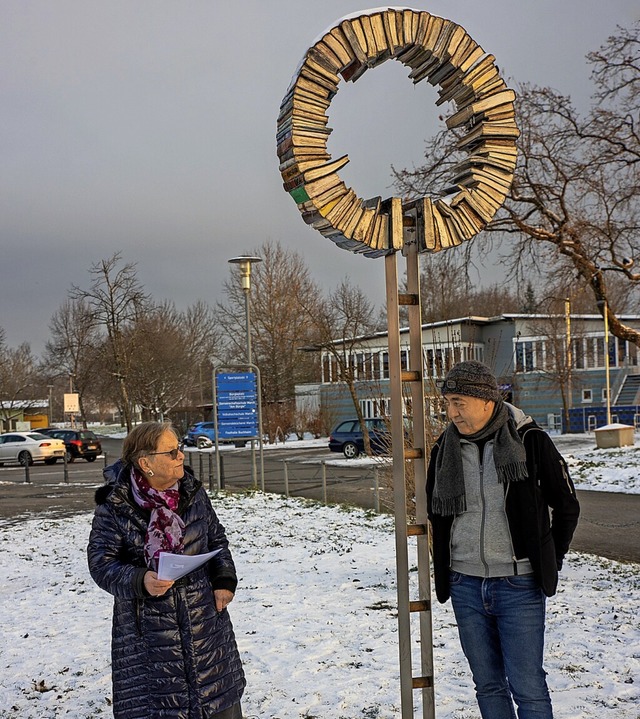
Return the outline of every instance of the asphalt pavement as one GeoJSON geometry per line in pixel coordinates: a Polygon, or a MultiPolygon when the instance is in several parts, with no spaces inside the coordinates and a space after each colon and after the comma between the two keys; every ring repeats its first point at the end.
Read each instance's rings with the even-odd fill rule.
{"type": "MultiPolygon", "coordinates": [[[[0,526],[7,526],[35,516],[61,517],[94,509],[94,491],[103,483],[102,468],[120,456],[121,440],[103,439],[102,443],[105,456],[92,463],[80,460],[68,465],[66,475],[62,464],[31,466],[27,483],[24,468],[17,466],[0,467],[0,526]]],[[[323,449],[296,449],[294,444],[291,449],[265,450],[264,455],[264,490],[271,492],[286,493],[332,503],[345,503],[389,512],[391,493],[383,472],[360,464],[338,466],[322,463],[337,456],[323,449]]],[[[640,563],[640,495],[586,491],[577,491],[581,507],[581,517],[572,545],[573,549],[621,561],[640,563]]],[[[229,491],[243,491],[254,487],[253,460],[250,449],[235,449],[230,447],[221,451],[224,488],[229,491]]],[[[188,452],[187,461],[206,486],[218,488],[215,459],[211,453],[188,452]]],[[[256,452],[257,486],[261,485],[259,452],[256,452]]]]}

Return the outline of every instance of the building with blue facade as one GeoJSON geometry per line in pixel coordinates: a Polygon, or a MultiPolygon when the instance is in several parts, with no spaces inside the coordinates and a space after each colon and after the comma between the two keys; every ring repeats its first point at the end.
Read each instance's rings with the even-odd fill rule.
{"type": "MultiPolygon", "coordinates": [[[[486,363],[495,373],[507,400],[520,407],[545,428],[575,431],[587,431],[606,424],[607,378],[603,318],[599,315],[557,315],[505,314],[493,317],[472,316],[422,325],[422,360],[425,382],[425,402],[429,415],[442,416],[443,407],[434,383],[456,362],[473,359],[486,363]]],[[[381,332],[350,342],[349,363],[354,376],[357,399],[366,418],[387,415],[390,404],[387,332],[381,332]]],[[[640,425],[640,370],[637,345],[609,335],[609,379],[612,421],[640,425]]],[[[322,374],[320,384],[312,386],[315,400],[330,424],[355,416],[354,404],[346,383],[340,381],[337,364],[330,351],[322,352],[322,374]]],[[[403,368],[409,368],[409,329],[401,329],[401,348],[403,368]]],[[[640,329],[640,315],[620,317],[626,325],[640,329]]],[[[297,393],[309,400],[310,385],[297,387],[297,393]]]]}

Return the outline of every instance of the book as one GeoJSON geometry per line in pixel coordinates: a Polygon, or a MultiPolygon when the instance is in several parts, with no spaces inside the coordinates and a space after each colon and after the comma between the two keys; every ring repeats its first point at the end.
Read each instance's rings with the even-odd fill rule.
{"type": "Polygon", "coordinates": [[[439,96],[436,102],[437,106],[451,100],[453,96],[459,89],[460,83],[462,79],[468,71],[485,57],[487,53],[479,46],[475,46],[471,51],[466,58],[459,63],[456,72],[441,82],[440,87],[439,96]]]}
{"type": "Polygon", "coordinates": [[[328,91],[330,98],[334,97],[338,90],[338,80],[337,76],[333,78],[328,77],[312,68],[309,63],[305,62],[302,66],[298,77],[303,78],[328,91]]]}
{"type": "Polygon", "coordinates": [[[319,208],[319,213],[335,227],[337,223],[353,203],[358,200],[357,194],[350,189],[345,195],[338,199],[338,201],[333,204],[329,203],[319,208]]]}
{"type": "Polygon", "coordinates": [[[355,54],[341,27],[337,25],[324,36],[324,40],[334,52],[339,59],[341,64],[340,71],[358,59],[355,54]]]}
{"type": "Polygon", "coordinates": [[[402,249],[404,236],[403,221],[403,208],[401,198],[392,197],[385,200],[381,203],[381,212],[387,216],[387,233],[386,248],[391,249],[398,250],[402,249]]]}
{"type": "Polygon", "coordinates": [[[405,44],[415,43],[416,33],[418,22],[417,17],[417,13],[410,9],[405,9],[403,12],[403,35],[405,44]]]}
{"type": "Polygon", "coordinates": [[[331,90],[318,83],[317,81],[304,75],[304,64],[301,71],[301,72],[296,79],[295,86],[298,89],[306,90],[309,94],[316,97],[321,101],[327,101],[329,104],[335,93],[331,90]]]}
{"type": "Polygon", "coordinates": [[[335,55],[324,42],[321,46],[315,45],[307,51],[305,62],[310,60],[314,63],[313,67],[319,66],[322,67],[327,71],[336,74],[340,72],[342,64],[335,55]],[[323,46],[327,51],[323,51],[323,46]]]}
{"type": "Polygon", "coordinates": [[[433,206],[433,214],[434,228],[436,239],[436,246],[440,249],[446,249],[454,245],[450,236],[448,228],[436,206],[433,206]]]}
{"type": "Polygon", "coordinates": [[[465,220],[475,228],[476,233],[483,229],[487,221],[477,211],[475,203],[469,201],[470,193],[466,188],[460,186],[456,195],[450,201],[449,206],[453,209],[455,209],[464,216],[465,220]]]}
{"type": "Polygon", "coordinates": [[[464,149],[470,147],[486,138],[497,139],[509,139],[514,140],[519,137],[520,133],[516,124],[512,121],[504,124],[496,122],[489,122],[487,121],[476,125],[459,140],[456,144],[457,149],[464,149]]]}
{"type": "Polygon", "coordinates": [[[337,159],[320,165],[311,166],[301,169],[304,175],[306,181],[312,181],[332,173],[335,173],[347,164],[350,161],[348,155],[343,155],[337,159]]]}
{"type": "Polygon", "coordinates": [[[458,245],[459,244],[472,238],[476,234],[473,228],[463,221],[461,214],[449,206],[444,200],[440,199],[436,203],[441,214],[446,220],[450,229],[450,233],[458,245]]]}
{"type": "Polygon", "coordinates": [[[285,151],[277,153],[281,164],[284,163],[291,159],[295,159],[296,162],[313,161],[317,161],[320,163],[331,160],[331,155],[319,148],[307,148],[293,147],[293,146],[285,151]]]}
{"type": "Polygon", "coordinates": [[[361,65],[367,66],[367,45],[363,35],[361,26],[358,22],[358,33],[356,30],[353,20],[347,19],[342,22],[340,26],[355,56],[361,65]]]}
{"type": "Polygon", "coordinates": [[[373,37],[375,45],[376,53],[375,61],[376,65],[386,61],[391,55],[391,51],[388,45],[381,13],[374,13],[367,17],[369,17],[373,37]]]}
{"type": "Polygon", "coordinates": [[[291,123],[278,129],[276,136],[276,141],[278,145],[284,142],[290,137],[300,140],[307,138],[309,143],[295,142],[292,143],[298,145],[303,144],[318,145],[323,143],[326,144],[328,138],[332,131],[332,128],[321,127],[317,128],[305,127],[294,127],[291,123]]]}
{"type": "Polygon", "coordinates": [[[342,62],[327,42],[325,38],[324,38],[317,42],[316,42],[312,49],[314,58],[319,62],[323,62],[330,68],[337,72],[342,68],[342,62]]]}
{"type": "Polygon", "coordinates": [[[390,51],[392,57],[396,56],[403,46],[399,39],[397,29],[397,13],[394,9],[389,9],[382,14],[383,25],[386,38],[386,43],[390,51]]]}
{"type": "Polygon", "coordinates": [[[313,72],[331,82],[336,86],[339,82],[338,72],[328,65],[330,64],[323,61],[323,58],[316,53],[308,52],[305,58],[303,65],[313,72]]]}
{"type": "Polygon", "coordinates": [[[467,210],[478,218],[480,222],[479,230],[483,228],[492,218],[494,213],[491,207],[487,206],[482,199],[473,191],[469,190],[463,186],[459,186],[459,192],[451,201],[450,206],[455,207],[462,206],[463,210],[467,210]]]}

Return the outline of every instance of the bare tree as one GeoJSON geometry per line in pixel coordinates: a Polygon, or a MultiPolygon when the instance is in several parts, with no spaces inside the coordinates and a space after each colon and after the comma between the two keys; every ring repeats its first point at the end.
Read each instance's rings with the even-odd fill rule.
{"type": "Polygon", "coordinates": [[[122,410],[126,426],[129,432],[132,426],[130,392],[130,361],[135,345],[135,339],[131,332],[132,327],[149,305],[149,298],[138,280],[135,269],[135,264],[129,263],[119,266],[122,261],[121,253],[116,253],[110,257],[92,265],[89,271],[92,277],[92,281],[88,291],[74,285],[69,294],[70,299],[85,302],[90,309],[94,322],[102,328],[106,333],[112,366],[111,372],[118,382],[122,410]]]}
{"type": "MultiPolygon", "coordinates": [[[[312,315],[304,312],[303,307],[315,308],[321,303],[320,294],[301,255],[283,248],[280,244],[269,241],[253,252],[262,258],[262,262],[253,265],[250,305],[252,353],[253,363],[260,367],[265,418],[273,418],[266,428],[271,437],[276,427],[290,425],[296,384],[309,381],[318,375],[317,357],[298,353],[299,347],[310,344],[312,335],[312,315]]],[[[217,305],[217,317],[227,343],[226,361],[244,363],[247,357],[244,309],[244,294],[235,276],[224,283],[227,301],[217,305]]]]}
{"type": "Polygon", "coordinates": [[[166,302],[147,309],[125,333],[125,340],[131,333],[135,349],[129,360],[129,372],[132,401],[142,408],[143,416],[160,421],[176,407],[185,404],[199,380],[199,368],[204,362],[209,361],[215,349],[216,332],[211,310],[199,302],[184,313],[178,312],[172,303],[166,302]]]}
{"type": "Polygon", "coordinates": [[[305,307],[306,314],[313,323],[315,340],[310,349],[327,352],[332,359],[337,372],[336,380],[345,384],[353,403],[354,409],[363,433],[365,453],[369,455],[371,451],[369,436],[356,390],[357,372],[355,361],[355,352],[362,344],[363,338],[375,330],[374,309],[372,304],[361,289],[352,285],[346,279],[319,305],[305,307]]]}
{"type": "MultiPolygon", "coordinates": [[[[521,132],[518,163],[513,184],[504,206],[488,226],[485,235],[503,239],[502,248],[508,247],[513,277],[530,279],[533,273],[567,287],[575,285],[576,280],[589,289],[600,311],[607,311],[612,334],[640,346],[640,332],[623,323],[618,316],[630,306],[627,301],[640,281],[634,260],[640,257],[640,172],[640,140],[638,122],[640,107],[640,57],[639,42],[640,22],[629,29],[620,28],[598,52],[589,55],[596,92],[592,108],[583,119],[569,99],[548,88],[521,85],[517,102],[517,119],[521,132]],[[626,283],[627,292],[611,291],[613,276],[626,283]]],[[[426,144],[426,164],[416,169],[395,172],[397,185],[406,195],[437,194],[438,188],[446,186],[451,168],[461,158],[455,148],[456,132],[444,130],[426,144]]]]}
{"type": "Polygon", "coordinates": [[[34,392],[42,389],[36,362],[27,343],[22,344],[16,348],[7,347],[4,330],[0,327],[0,409],[2,413],[0,423],[10,428],[12,421],[20,416],[24,410],[32,406],[31,402],[35,399],[34,392]]]}
{"type": "Polygon", "coordinates": [[[53,338],[46,343],[43,363],[52,379],[73,376],[73,384],[79,396],[79,403],[82,422],[86,429],[86,418],[85,401],[90,397],[101,369],[100,364],[97,360],[102,340],[92,311],[87,302],[81,299],[77,300],[67,299],[59,309],[52,315],[50,327],[53,338]]]}

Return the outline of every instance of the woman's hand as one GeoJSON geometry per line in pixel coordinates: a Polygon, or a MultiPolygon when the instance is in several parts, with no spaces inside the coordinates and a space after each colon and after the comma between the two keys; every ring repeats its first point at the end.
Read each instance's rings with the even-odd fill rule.
{"type": "Polygon", "coordinates": [[[143,581],[145,589],[151,596],[158,597],[163,595],[173,586],[174,582],[170,580],[162,580],[158,579],[157,573],[151,570],[146,572],[143,581]]]}
{"type": "Polygon", "coordinates": [[[216,609],[218,612],[222,612],[226,607],[234,598],[234,593],[228,590],[224,589],[217,589],[219,590],[214,590],[214,594],[216,609]]]}

